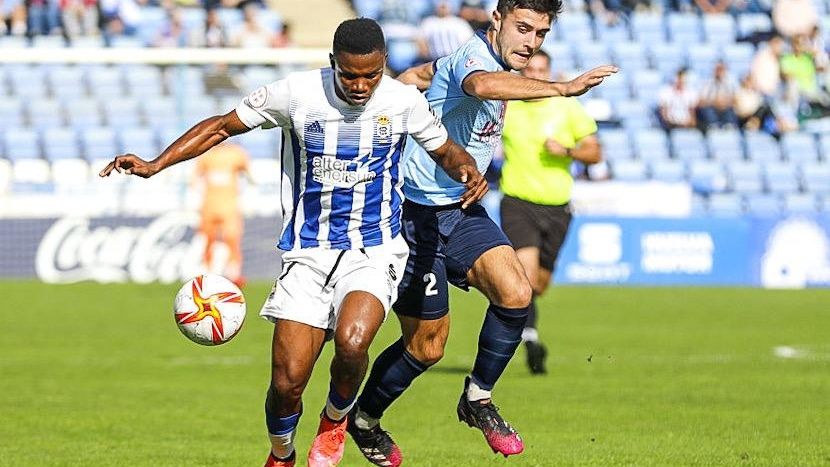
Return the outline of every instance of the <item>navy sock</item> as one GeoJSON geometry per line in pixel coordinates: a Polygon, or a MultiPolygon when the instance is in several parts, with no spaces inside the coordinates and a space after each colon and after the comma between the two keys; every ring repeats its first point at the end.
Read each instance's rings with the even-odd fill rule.
{"type": "Polygon", "coordinates": [[[530,305],[528,309],[528,316],[526,321],[524,325],[525,328],[529,328],[536,329],[537,327],[537,316],[536,301],[536,297],[534,296],[531,301],[530,305]]]}
{"type": "Polygon", "coordinates": [[[521,340],[522,331],[527,320],[528,308],[512,309],[504,308],[491,304],[488,308],[484,322],[479,336],[478,351],[471,376],[481,389],[491,390],[503,372],[516,350],[521,340]]]}
{"type": "Polygon", "coordinates": [[[429,368],[414,357],[405,349],[402,337],[386,349],[377,357],[373,365],[368,379],[358,400],[358,405],[360,409],[372,418],[381,418],[384,412],[410,385],[412,381],[429,368]]]}

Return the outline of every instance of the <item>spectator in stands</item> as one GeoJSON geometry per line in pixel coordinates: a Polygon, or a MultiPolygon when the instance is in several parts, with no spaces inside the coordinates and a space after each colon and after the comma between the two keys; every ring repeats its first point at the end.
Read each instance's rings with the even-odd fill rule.
{"type": "Polygon", "coordinates": [[[700,10],[704,14],[722,14],[726,12],[730,7],[732,3],[732,0],[694,0],[695,3],[700,10]]]}
{"type": "Polygon", "coordinates": [[[474,30],[482,29],[486,30],[490,24],[490,19],[496,3],[495,1],[487,0],[463,0],[460,7],[459,15],[462,19],[466,20],[474,30]]]}
{"type": "Polygon", "coordinates": [[[809,38],[806,36],[796,36],[791,41],[791,51],[782,56],[780,62],[781,73],[784,77],[791,78],[796,84],[800,93],[808,100],[816,100],[819,91],[817,80],[817,72],[814,60],[810,50],[809,38]]]}
{"type": "Polygon", "coordinates": [[[252,48],[262,48],[273,46],[275,36],[273,32],[262,26],[257,19],[257,13],[261,8],[256,5],[248,5],[243,9],[244,21],[241,30],[233,37],[232,44],[237,47],[252,48]]]}
{"type": "Polygon", "coordinates": [[[48,35],[60,32],[60,13],[58,0],[26,0],[25,3],[27,10],[27,23],[28,21],[27,35],[31,37],[38,35],[48,35]]]}
{"type": "Polygon", "coordinates": [[[818,24],[818,15],[812,0],[776,0],[773,5],[772,16],[774,27],[778,33],[788,38],[793,38],[796,36],[809,35],[818,24]]]}
{"type": "Polygon", "coordinates": [[[65,36],[69,39],[82,35],[93,36],[98,34],[98,24],[99,20],[97,0],[60,0],[61,17],[65,36]]]}
{"type": "Polygon", "coordinates": [[[468,23],[461,18],[453,15],[450,3],[446,0],[437,0],[434,15],[426,18],[420,23],[418,42],[421,58],[425,61],[432,61],[450,54],[473,36],[474,32],[468,23]]]}
{"type": "Polygon", "coordinates": [[[226,47],[228,44],[228,39],[226,30],[222,22],[217,9],[213,8],[206,11],[204,31],[204,36],[201,42],[196,42],[203,47],[216,48],[226,47]]]}
{"type": "Polygon", "coordinates": [[[281,29],[275,37],[274,43],[274,47],[282,48],[285,47],[291,47],[295,46],[294,41],[292,35],[292,28],[291,23],[287,21],[283,21],[281,29]]]}
{"type": "Polygon", "coordinates": [[[740,127],[745,130],[754,131],[763,129],[768,130],[773,126],[779,128],[772,110],[764,97],[754,86],[751,75],[747,74],[741,78],[740,84],[735,93],[734,108],[740,127]]]}
{"type": "Polygon", "coordinates": [[[108,44],[113,37],[124,35],[131,36],[136,34],[141,17],[141,11],[138,3],[134,0],[101,0],[99,4],[104,30],[105,40],[108,44]]]}
{"type": "Polygon", "coordinates": [[[751,64],[750,73],[753,83],[753,87],[769,98],[778,92],[781,85],[781,77],[780,60],[783,54],[784,48],[784,42],[782,37],[778,35],[774,35],[768,42],[766,46],[759,48],[754,57],[751,64]]]}
{"type": "Polygon", "coordinates": [[[10,35],[21,36],[25,35],[27,27],[26,22],[26,9],[23,0],[0,0],[0,36],[10,34],[10,35]]]}
{"type": "Polygon", "coordinates": [[[154,41],[153,46],[158,47],[185,47],[189,45],[189,37],[182,21],[180,10],[176,9],[168,10],[166,23],[162,27],[158,35],[154,41]]]}
{"type": "Polygon", "coordinates": [[[676,128],[693,128],[697,126],[696,110],[697,110],[698,99],[697,92],[689,87],[687,82],[688,76],[688,71],[685,67],[677,71],[675,79],[673,83],[660,90],[659,97],[658,117],[664,129],[668,130],[676,128]]]}
{"type": "Polygon", "coordinates": [[[701,92],[699,110],[702,125],[704,130],[715,127],[737,127],[738,121],[734,108],[735,100],[736,86],[728,72],[727,66],[723,61],[719,61],[715,66],[712,79],[704,85],[701,92]]]}

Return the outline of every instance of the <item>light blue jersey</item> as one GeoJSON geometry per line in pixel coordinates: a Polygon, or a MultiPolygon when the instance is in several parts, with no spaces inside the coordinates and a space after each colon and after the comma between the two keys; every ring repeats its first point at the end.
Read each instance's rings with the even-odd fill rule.
{"type": "MultiPolygon", "coordinates": [[[[479,32],[452,54],[434,62],[435,72],[431,85],[426,93],[427,100],[442,121],[452,140],[464,147],[475,158],[479,172],[483,174],[491,162],[495,148],[501,137],[506,103],[499,100],[482,100],[466,93],[462,87],[463,80],[472,73],[480,71],[490,72],[510,70],[492,48],[483,31],[479,32]]],[[[419,145],[410,142],[405,146],[404,194],[407,199],[423,205],[445,205],[458,202],[465,191],[464,185],[451,179],[419,145]]]]}

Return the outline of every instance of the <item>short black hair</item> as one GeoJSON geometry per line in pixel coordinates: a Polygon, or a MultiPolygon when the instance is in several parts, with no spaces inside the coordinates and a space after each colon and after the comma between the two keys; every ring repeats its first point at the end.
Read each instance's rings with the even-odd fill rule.
{"type": "Polygon", "coordinates": [[[344,21],[338,26],[335,32],[333,42],[333,55],[342,52],[360,55],[365,55],[377,51],[385,52],[386,48],[383,32],[379,24],[374,20],[367,18],[357,18],[344,21]]]}
{"type": "Polygon", "coordinates": [[[541,13],[548,14],[552,22],[556,20],[561,12],[563,5],[562,0],[499,0],[496,9],[503,16],[517,8],[522,9],[529,9],[541,13]]]}

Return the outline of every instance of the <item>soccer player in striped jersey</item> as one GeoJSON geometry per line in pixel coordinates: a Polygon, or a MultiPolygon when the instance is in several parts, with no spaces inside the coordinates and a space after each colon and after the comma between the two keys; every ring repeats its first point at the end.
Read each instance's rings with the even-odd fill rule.
{"type": "MultiPolygon", "coordinates": [[[[378,423],[385,410],[404,392],[411,382],[442,357],[449,329],[448,282],[467,291],[470,286],[482,292],[490,302],[478,340],[478,353],[472,370],[465,383],[457,408],[458,419],[482,431],[491,449],[506,456],[523,452],[523,442],[511,425],[502,418],[491,400],[491,391],[519,345],[533,291],[511,244],[478,203],[465,208],[462,197],[466,188],[436,169],[435,163],[419,148],[407,146],[405,160],[403,231],[411,250],[395,310],[400,320],[403,337],[381,353],[375,361],[347,429],[366,458],[377,465],[398,466],[403,455],[387,432],[378,423]]],[[[404,72],[398,79],[425,89],[428,100],[442,119],[452,139],[464,145],[476,160],[480,172],[486,171],[501,135],[506,100],[581,95],[617,70],[612,65],[595,68],[569,82],[558,83],[524,77],[510,71],[524,69],[535,52],[539,50],[561,7],[561,0],[499,0],[489,30],[480,32],[451,55],[404,72]]]]}
{"type": "Polygon", "coordinates": [[[401,234],[402,176],[401,158],[408,135],[431,156],[447,175],[467,187],[462,202],[475,204],[488,188],[471,155],[449,139],[446,130],[417,89],[384,75],[386,52],[383,34],[378,24],[367,18],[343,21],[334,36],[330,68],[290,74],[286,78],[260,88],[245,98],[234,111],[222,116],[210,117],[189,130],[151,163],[130,154],[116,157],[100,174],[105,177],[115,169],[147,178],[168,166],[197,156],[229,137],[257,127],[283,129],[283,201],[284,223],[278,246],[284,252],[282,271],[260,314],[274,323],[271,384],[265,402],[266,422],[272,445],[266,466],[293,466],[296,458],[293,439],[302,408],[301,397],[326,338],[333,338],[335,347],[328,398],[320,417],[319,429],[308,456],[309,466],[337,465],[343,454],[346,420],[369,363],[367,350],[397,295],[409,249],[401,234]]]}

